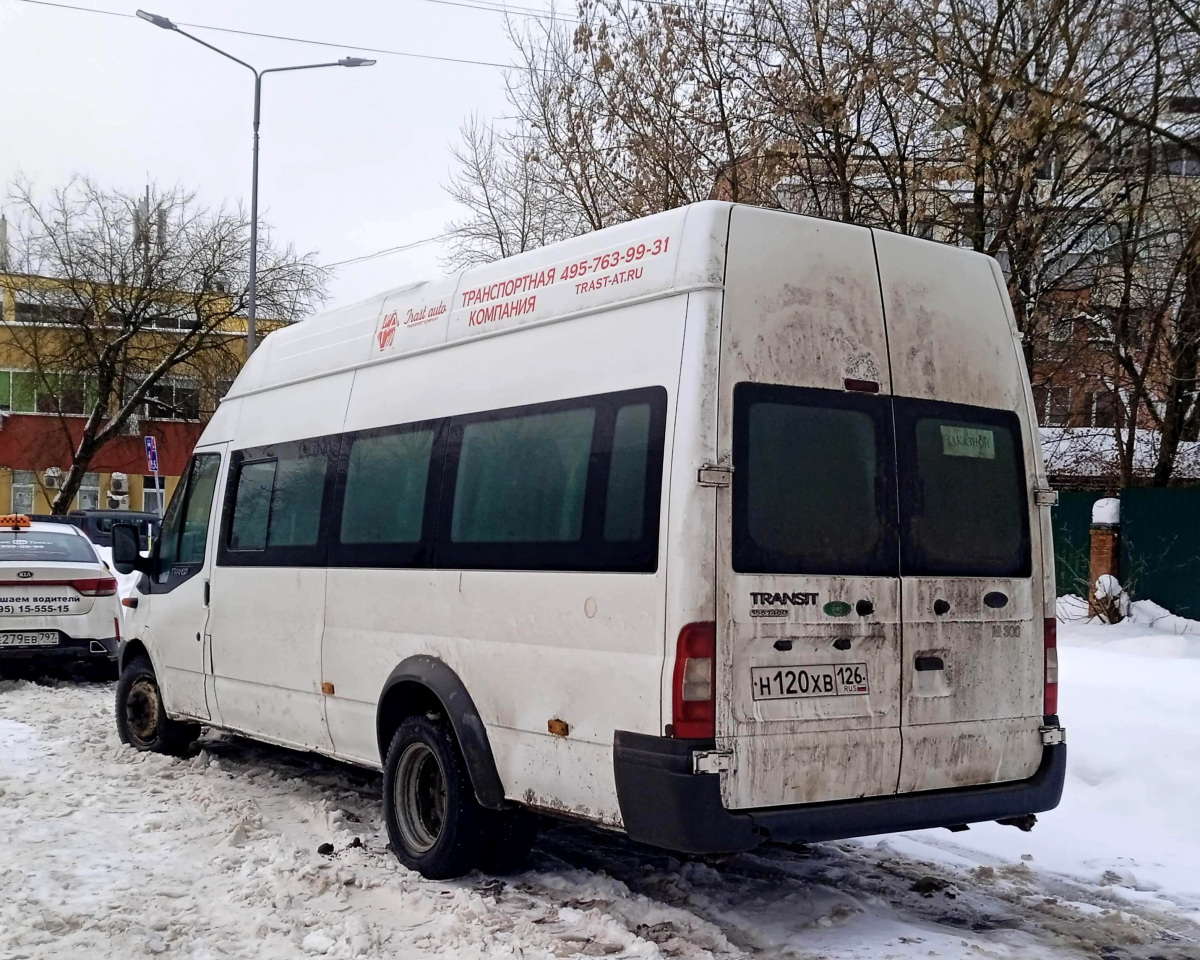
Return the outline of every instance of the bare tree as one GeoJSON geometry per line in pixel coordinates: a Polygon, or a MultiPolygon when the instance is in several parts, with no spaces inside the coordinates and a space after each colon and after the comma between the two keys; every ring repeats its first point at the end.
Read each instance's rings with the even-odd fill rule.
{"type": "MultiPolygon", "coordinates": [[[[199,207],[194,196],[180,191],[148,192],[147,198],[104,190],[85,179],[76,179],[41,202],[26,182],[15,182],[9,194],[16,211],[10,271],[2,280],[22,309],[8,328],[12,344],[35,379],[42,411],[55,414],[72,459],[51,507],[56,514],[66,512],[96,454],[147,407],[168,417],[172,413],[161,389],[169,376],[180,371],[226,376],[240,367],[244,352],[244,322],[249,256],[249,223],[243,212],[199,207]]],[[[299,255],[290,247],[275,247],[266,231],[259,231],[257,294],[261,315],[283,323],[300,318],[323,298],[324,275],[311,254],[299,255]]]]}
{"type": "Polygon", "coordinates": [[[503,133],[474,115],[461,126],[462,143],[452,151],[458,165],[447,189],[451,197],[468,210],[466,215],[448,226],[452,245],[448,266],[462,268],[510,256],[585,232],[587,227],[577,207],[567,201],[549,180],[536,139],[523,132],[503,133]]]}

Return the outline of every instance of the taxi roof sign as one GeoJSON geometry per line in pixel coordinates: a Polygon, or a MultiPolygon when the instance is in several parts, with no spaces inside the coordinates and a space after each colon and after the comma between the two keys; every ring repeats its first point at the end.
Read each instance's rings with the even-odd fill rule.
{"type": "Polygon", "coordinates": [[[31,521],[29,517],[25,515],[12,514],[0,516],[0,527],[5,527],[17,529],[31,527],[31,521]]]}

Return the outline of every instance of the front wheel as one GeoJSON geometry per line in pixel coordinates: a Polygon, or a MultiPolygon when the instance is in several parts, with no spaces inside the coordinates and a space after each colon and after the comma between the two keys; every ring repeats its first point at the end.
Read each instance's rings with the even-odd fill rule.
{"type": "Polygon", "coordinates": [[[148,656],[137,656],[127,663],[121,673],[117,684],[115,710],[118,733],[122,742],[140,751],[155,752],[173,755],[182,755],[199,734],[200,728],[195,724],[172,720],[166,714],[153,666],[148,656]]]}
{"type": "Polygon", "coordinates": [[[446,724],[421,715],[404,719],[393,738],[385,760],[383,793],[385,821],[393,850],[401,863],[431,879],[452,879],[463,875],[476,866],[482,853],[486,816],[477,801],[456,740],[446,724]]]}

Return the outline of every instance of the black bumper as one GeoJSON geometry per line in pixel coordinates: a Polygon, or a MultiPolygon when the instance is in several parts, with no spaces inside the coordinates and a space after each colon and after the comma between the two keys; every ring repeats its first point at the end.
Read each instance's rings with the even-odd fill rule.
{"type": "Polygon", "coordinates": [[[89,639],[72,638],[60,632],[59,644],[52,646],[0,646],[0,660],[59,659],[86,660],[115,660],[119,641],[117,637],[89,639]]]}
{"type": "Polygon", "coordinates": [[[714,748],[710,740],[681,740],[617,731],[614,744],[614,764],[617,793],[625,830],[632,839],[679,852],[696,854],[747,851],[764,842],[813,842],[1020,817],[1053,809],[1059,804],[1066,772],[1066,744],[1044,747],[1040,769],[1027,780],[945,790],[730,812],[721,803],[719,775],[691,773],[693,750],[714,748]]]}

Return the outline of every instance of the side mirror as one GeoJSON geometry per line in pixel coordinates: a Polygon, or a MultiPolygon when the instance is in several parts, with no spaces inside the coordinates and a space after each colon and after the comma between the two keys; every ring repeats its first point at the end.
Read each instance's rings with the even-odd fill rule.
{"type": "Polygon", "coordinates": [[[140,539],[137,525],[126,523],[114,523],[112,527],[112,555],[115,568],[122,574],[126,575],[135,571],[150,573],[151,567],[150,559],[140,553],[140,539]]]}

